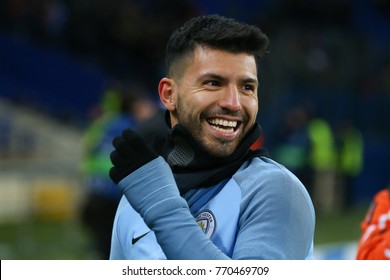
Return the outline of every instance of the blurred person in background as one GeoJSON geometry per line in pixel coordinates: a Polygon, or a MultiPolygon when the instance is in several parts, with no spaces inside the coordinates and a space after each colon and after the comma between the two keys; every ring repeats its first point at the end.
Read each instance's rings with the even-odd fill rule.
{"type": "Polygon", "coordinates": [[[308,113],[302,105],[296,105],[287,111],[280,124],[277,128],[274,144],[275,146],[272,155],[275,160],[285,166],[295,174],[306,187],[311,194],[310,185],[312,185],[313,175],[313,170],[309,160],[309,156],[311,147],[311,143],[307,128],[309,119],[308,113]]]}
{"type": "Polygon", "coordinates": [[[339,191],[336,184],[337,154],[334,131],[330,123],[318,112],[318,108],[313,102],[305,101],[297,107],[301,109],[302,118],[301,130],[304,131],[301,141],[306,152],[306,161],[303,170],[299,173],[305,180],[306,186],[313,201],[317,214],[329,214],[335,212],[339,207],[338,198],[339,200],[339,191]]]}
{"type": "Polygon", "coordinates": [[[337,153],[334,135],[331,125],[323,118],[317,114],[315,106],[310,102],[302,102],[291,107],[287,112],[276,134],[276,142],[273,154],[275,156],[275,160],[286,166],[290,170],[301,180],[307,189],[313,200],[314,205],[318,214],[328,214],[336,211],[339,207],[339,192],[336,185],[336,165],[337,153]]]}
{"type": "Polygon", "coordinates": [[[108,173],[111,166],[109,155],[113,151],[112,142],[112,138],[120,133],[126,128],[139,129],[144,123],[148,123],[147,128],[142,128],[146,137],[151,137],[151,130],[158,130],[159,125],[149,124],[148,120],[157,115],[158,109],[157,105],[148,96],[148,92],[143,88],[134,84],[129,86],[119,82],[105,92],[98,110],[98,115],[84,134],[83,143],[84,156],[81,166],[81,170],[84,177],[87,190],[86,198],[82,207],[82,222],[88,228],[95,239],[96,243],[96,250],[99,254],[99,258],[105,259],[109,258],[111,235],[113,221],[118,203],[121,195],[117,187],[109,178],[108,173]]]}
{"type": "Polygon", "coordinates": [[[309,156],[309,163],[313,172],[313,178],[311,187],[311,194],[316,211],[320,214],[331,214],[338,210],[340,206],[339,200],[339,190],[337,189],[336,178],[337,151],[335,144],[335,138],[333,130],[330,124],[326,119],[312,113],[308,123],[307,128],[311,144],[309,156]]]}
{"type": "Polygon", "coordinates": [[[390,187],[378,191],[372,201],[365,217],[361,224],[361,228],[362,234],[359,241],[357,251],[356,259],[361,260],[390,260],[390,187]]]}
{"type": "Polygon", "coordinates": [[[338,186],[341,190],[339,191],[340,195],[340,201],[342,208],[347,209],[353,205],[354,187],[356,179],[362,171],[364,159],[364,143],[363,136],[360,130],[353,124],[352,120],[345,119],[345,120],[340,121],[336,128],[336,139],[338,155],[338,186]]]}

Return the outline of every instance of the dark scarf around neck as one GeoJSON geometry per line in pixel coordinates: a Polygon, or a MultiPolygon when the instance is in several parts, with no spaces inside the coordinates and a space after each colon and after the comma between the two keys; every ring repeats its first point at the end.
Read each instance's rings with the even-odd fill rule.
{"type": "Polygon", "coordinates": [[[181,194],[185,193],[191,189],[206,187],[210,187],[231,176],[237,171],[244,162],[252,158],[262,156],[268,156],[267,152],[264,148],[255,150],[251,150],[251,145],[256,141],[262,132],[260,125],[257,122],[233,154],[225,157],[214,157],[207,153],[203,148],[199,146],[195,140],[185,127],[179,124],[170,130],[167,138],[163,139],[161,138],[155,141],[153,146],[158,153],[163,156],[170,166],[173,172],[177,184],[181,194]]]}

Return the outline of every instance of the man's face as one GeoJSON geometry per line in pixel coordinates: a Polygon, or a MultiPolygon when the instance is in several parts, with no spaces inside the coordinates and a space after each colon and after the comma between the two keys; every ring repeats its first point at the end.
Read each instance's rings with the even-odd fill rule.
{"type": "Polygon", "coordinates": [[[257,94],[258,84],[256,64],[254,56],[242,53],[236,54],[206,47],[198,47],[195,51],[193,56],[181,76],[179,81],[175,81],[173,97],[175,104],[175,109],[171,111],[172,128],[177,122],[186,127],[199,144],[212,155],[218,157],[227,156],[233,153],[243,138],[255,122],[258,109],[258,101],[257,94]]]}

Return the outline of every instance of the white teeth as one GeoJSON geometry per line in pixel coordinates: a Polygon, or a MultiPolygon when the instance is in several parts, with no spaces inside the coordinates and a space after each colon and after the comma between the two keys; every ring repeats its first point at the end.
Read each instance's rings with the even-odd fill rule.
{"type": "Polygon", "coordinates": [[[232,128],[227,129],[223,129],[217,126],[212,126],[213,128],[219,131],[226,133],[230,133],[234,132],[234,129],[232,128]]]}
{"type": "Polygon", "coordinates": [[[212,124],[219,125],[227,127],[235,128],[237,125],[237,121],[230,121],[219,119],[213,119],[209,122],[212,124]]]}
{"type": "Polygon", "coordinates": [[[228,133],[233,133],[234,131],[234,127],[235,129],[237,125],[237,121],[229,121],[221,119],[213,119],[208,122],[212,125],[212,127],[215,129],[221,132],[228,133]]]}

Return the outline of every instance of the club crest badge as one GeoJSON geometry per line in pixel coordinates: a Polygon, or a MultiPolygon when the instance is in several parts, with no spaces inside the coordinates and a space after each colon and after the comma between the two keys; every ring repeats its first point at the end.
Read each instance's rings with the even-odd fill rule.
{"type": "Polygon", "coordinates": [[[216,223],[214,215],[210,210],[205,210],[201,212],[196,216],[196,221],[203,231],[205,233],[206,237],[211,238],[213,235],[216,229],[216,223]]]}

